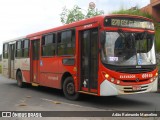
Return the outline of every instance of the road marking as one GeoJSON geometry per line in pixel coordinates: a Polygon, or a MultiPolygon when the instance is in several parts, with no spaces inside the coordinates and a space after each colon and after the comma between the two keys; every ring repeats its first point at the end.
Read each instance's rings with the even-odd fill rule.
{"type": "MultiPolygon", "coordinates": [[[[41,97],[42,100],[55,103],[58,102],[62,104],[73,106],[77,107],[81,107],[81,108],[86,106],[84,106],[78,105],[64,102],[51,100],[50,99],[42,98],[41,97]]],[[[87,108],[97,109],[101,111],[114,111],[112,110],[108,110],[102,109],[91,107],[85,107],[87,108]]]]}

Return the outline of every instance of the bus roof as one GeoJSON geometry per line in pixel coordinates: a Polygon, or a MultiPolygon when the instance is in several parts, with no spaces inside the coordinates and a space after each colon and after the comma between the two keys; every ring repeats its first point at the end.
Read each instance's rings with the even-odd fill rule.
{"type": "Polygon", "coordinates": [[[28,38],[26,36],[23,36],[19,37],[12,39],[7,40],[2,43],[11,43],[18,40],[28,38]]]}
{"type": "Polygon", "coordinates": [[[106,17],[127,17],[136,18],[143,19],[149,21],[153,22],[152,21],[152,20],[148,18],[140,16],[135,15],[119,14],[114,14],[110,15],[103,15],[97,16],[90,18],[82,20],[75,22],[65,25],[58,27],[57,27],[50,29],[42,31],[27,35],[27,37],[30,37],[28,38],[32,37],[39,36],[43,34],[52,33],[50,32],[58,31],[66,29],[70,29],[76,27],[84,25],[91,23],[98,22],[101,24],[103,24],[103,19],[106,17]]]}
{"type": "Polygon", "coordinates": [[[103,16],[95,16],[97,17],[93,17],[91,18],[78,21],[68,24],[60,26],[61,27],[57,27],[50,29],[46,30],[31,34],[30,34],[26,37],[32,37],[44,34],[56,31],[60,31],[61,30],[74,28],[79,26],[87,24],[96,22],[100,20],[103,20],[101,19],[105,17],[103,16]]]}
{"type": "Polygon", "coordinates": [[[110,15],[103,15],[97,16],[90,18],[82,20],[68,24],[60,26],[61,27],[57,27],[50,29],[38,32],[31,34],[29,34],[25,36],[20,37],[5,41],[4,43],[8,43],[22,39],[34,37],[39,36],[43,34],[51,33],[51,32],[64,30],[65,29],[71,29],[79,26],[86,25],[91,23],[98,22],[101,24],[103,24],[103,21],[105,17],[109,17],[107,18],[114,17],[127,17],[136,18],[143,19],[149,21],[153,22],[152,21],[152,20],[148,18],[140,16],[135,15],[119,14],[112,14],[110,15]]]}

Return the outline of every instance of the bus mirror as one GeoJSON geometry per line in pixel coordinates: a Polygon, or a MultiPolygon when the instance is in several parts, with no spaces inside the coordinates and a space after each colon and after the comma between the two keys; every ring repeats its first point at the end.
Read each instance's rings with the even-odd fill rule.
{"type": "Polygon", "coordinates": [[[101,31],[100,35],[100,39],[101,45],[104,45],[105,43],[105,38],[106,36],[105,31],[101,31]]]}

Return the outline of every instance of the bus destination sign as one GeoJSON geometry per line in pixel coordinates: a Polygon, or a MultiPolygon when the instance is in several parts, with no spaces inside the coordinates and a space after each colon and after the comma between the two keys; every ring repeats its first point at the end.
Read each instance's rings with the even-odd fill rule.
{"type": "Polygon", "coordinates": [[[128,18],[106,18],[104,24],[106,26],[121,27],[137,28],[147,29],[154,30],[154,24],[152,22],[143,20],[142,19],[128,18]]]}

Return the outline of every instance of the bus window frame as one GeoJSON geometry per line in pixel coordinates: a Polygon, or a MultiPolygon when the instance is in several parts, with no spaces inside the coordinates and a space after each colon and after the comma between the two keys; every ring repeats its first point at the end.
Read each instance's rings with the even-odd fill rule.
{"type": "MultiPolygon", "coordinates": [[[[71,57],[75,56],[76,52],[76,29],[74,28],[70,28],[72,29],[67,29],[60,31],[57,32],[57,56],[62,57],[66,57],[64,56],[71,57]],[[62,54],[64,55],[58,54],[58,47],[59,45],[63,45],[67,43],[65,43],[59,42],[59,39],[61,39],[61,34],[64,32],[68,32],[66,31],[71,31],[71,40],[70,38],[71,47],[73,50],[73,54],[62,54]],[[74,32],[74,45],[73,42],[73,35],[72,37],[73,34],[74,32]],[[73,46],[74,46],[74,47],[73,48],[73,46]]],[[[67,47],[66,46],[66,48],[67,48],[67,47]]]]}
{"type": "Polygon", "coordinates": [[[23,39],[22,42],[22,58],[29,58],[30,56],[29,57],[30,49],[30,40],[28,39],[23,39]],[[28,55],[26,56],[24,56],[24,51],[27,49],[28,49],[28,55]],[[28,41],[28,48],[26,48],[25,47],[25,41],[28,41]]]}
{"type": "Polygon", "coordinates": [[[22,58],[23,58],[23,49],[22,48],[23,44],[23,40],[21,39],[16,41],[15,54],[15,58],[19,59],[22,58]],[[21,50],[21,56],[17,56],[17,51],[20,50],[21,50]],[[17,49],[18,45],[18,42],[21,42],[21,46],[20,49],[17,49]]]}
{"type": "Polygon", "coordinates": [[[43,34],[41,38],[41,45],[40,43],[41,47],[41,57],[44,58],[51,58],[57,55],[57,42],[56,44],[57,38],[57,33],[55,32],[50,32],[52,33],[43,34]],[[44,56],[43,53],[43,47],[44,47],[49,45],[53,45],[55,49],[55,51],[53,55],[49,56],[44,56]],[[46,41],[45,40],[45,36],[50,35],[52,34],[54,37],[55,38],[51,41],[53,42],[45,45],[45,42],[44,44],[42,43],[46,41]]]}
{"type": "Polygon", "coordinates": [[[9,50],[8,52],[9,48],[9,43],[3,43],[3,59],[8,59],[8,58],[9,50]],[[5,45],[7,45],[7,50],[5,50],[5,45]],[[5,54],[6,54],[8,55],[4,57],[5,54]]]}

